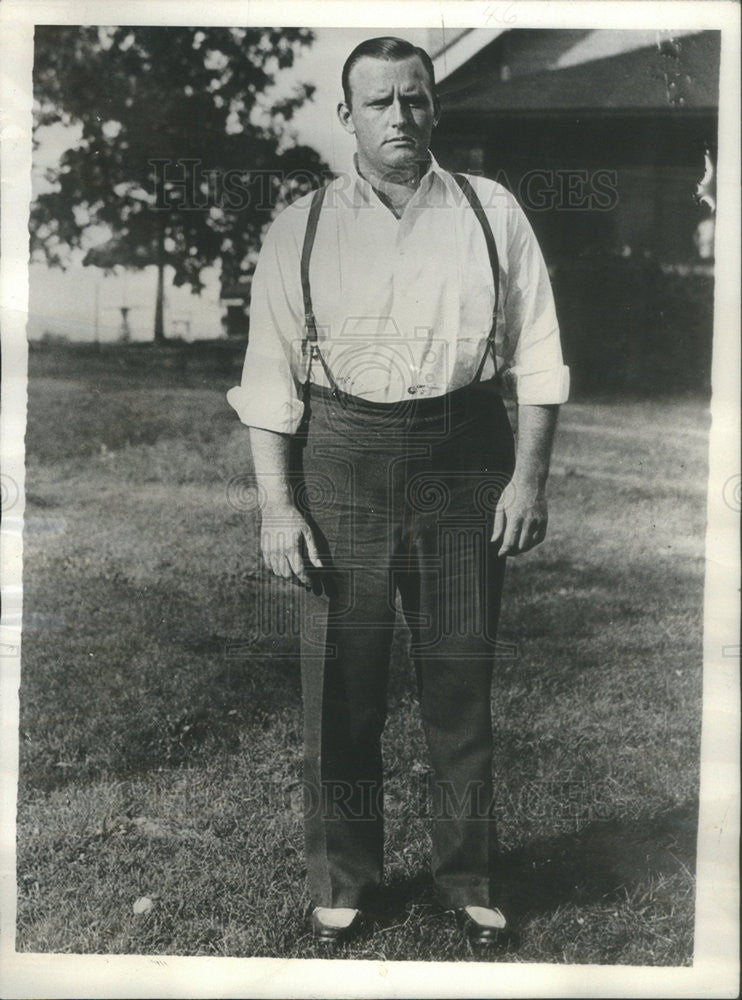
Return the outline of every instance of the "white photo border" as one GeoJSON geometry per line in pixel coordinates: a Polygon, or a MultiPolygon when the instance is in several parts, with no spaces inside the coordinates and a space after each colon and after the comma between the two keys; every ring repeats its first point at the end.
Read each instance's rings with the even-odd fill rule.
{"type": "Polygon", "coordinates": [[[740,424],[740,188],[739,184],[740,96],[740,8],[736,3],[713,0],[545,0],[538,2],[479,0],[344,2],[335,0],[223,0],[207,5],[193,0],[5,0],[0,8],[0,55],[2,126],[2,269],[0,273],[3,366],[0,435],[3,482],[15,496],[6,495],[1,545],[3,597],[0,722],[2,765],[0,769],[0,934],[0,995],[7,997],[456,997],[473,996],[546,997],[736,997],[739,980],[739,524],[738,513],[723,499],[731,481],[739,484],[740,424]],[[31,196],[31,84],[34,24],[201,24],[206,20],[213,25],[285,25],[319,27],[470,27],[589,28],[716,29],[722,31],[714,326],[704,638],[704,687],[694,963],[692,967],[566,966],[543,964],[395,962],[16,953],[15,948],[15,815],[17,794],[22,544],[27,357],[26,326],[28,307],[28,215],[31,196]]]}

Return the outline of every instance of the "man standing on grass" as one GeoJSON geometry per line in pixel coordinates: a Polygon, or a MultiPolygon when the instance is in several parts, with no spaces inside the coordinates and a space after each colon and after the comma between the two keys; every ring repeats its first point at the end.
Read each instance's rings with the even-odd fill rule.
{"type": "Polygon", "coordinates": [[[492,181],[444,172],[428,150],[439,113],[432,62],[426,52],[399,38],[366,40],[349,55],[343,70],[339,123],[357,140],[353,171],[283,210],[266,235],[253,283],[250,338],[241,386],[230,390],[229,400],[249,430],[262,507],[262,558],[274,575],[303,585],[301,653],[305,728],[305,831],[312,931],[321,941],[338,942],[357,930],[382,876],[383,832],[381,736],[386,716],[386,690],[397,593],[409,628],[425,734],[432,766],[433,876],[444,907],[455,912],[471,941],[484,947],[506,940],[509,928],[502,906],[492,808],[491,684],[505,557],[526,552],[544,539],[547,521],[545,487],[558,406],[567,398],[568,384],[548,275],[536,239],[512,195],[492,181]],[[506,384],[519,404],[517,455],[501,393],[506,384]]]}

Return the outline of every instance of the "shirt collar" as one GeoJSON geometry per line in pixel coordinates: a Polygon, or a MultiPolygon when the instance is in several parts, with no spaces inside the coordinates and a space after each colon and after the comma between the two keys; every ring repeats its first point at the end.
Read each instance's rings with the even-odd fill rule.
{"type": "MultiPolygon", "coordinates": [[[[359,172],[358,167],[357,154],[353,153],[351,173],[353,197],[352,202],[355,208],[371,203],[373,194],[372,186],[359,172]]],[[[432,152],[428,151],[430,159],[428,168],[421,178],[418,188],[418,193],[424,192],[425,188],[437,182],[442,182],[446,187],[446,172],[439,165],[432,152]]]]}

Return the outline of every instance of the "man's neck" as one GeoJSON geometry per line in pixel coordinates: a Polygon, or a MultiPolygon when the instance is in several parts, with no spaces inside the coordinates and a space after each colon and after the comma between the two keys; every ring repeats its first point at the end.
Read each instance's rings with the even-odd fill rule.
{"type": "Polygon", "coordinates": [[[381,173],[377,172],[359,153],[356,157],[356,167],[359,173],[374,189],[385,204],[399,217],[419,186],[422,177],[427,171],[430,165],[430,159],[415,162],[408,168],[381,173]]]}

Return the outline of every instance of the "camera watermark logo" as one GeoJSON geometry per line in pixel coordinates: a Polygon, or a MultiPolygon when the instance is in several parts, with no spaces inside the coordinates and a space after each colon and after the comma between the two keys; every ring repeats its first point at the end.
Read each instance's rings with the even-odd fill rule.
{"type": "Polygon", "coordinates": [[[238,513],[247,514],[256,512],[264,507],[266,498],[265,491],[255,481],[254,476],[247,474],[238,474],[229,480],[226,487],[226,499],[229,506],[238,513]]]}
{"type": "Polygon", "coordinates": [[[18,501],[20,493],[18,485],[12,477],[4,473],[0,475],[0,507],[6,513],[12,509],[18,501]]]}
{"type": "Polygon", "coordinates": [[[738,513],[742,512],[742,476],[737,474],[732,476],[725,482],[722,493],[723,499],[725,503],[733,512],[738,513]]]}

